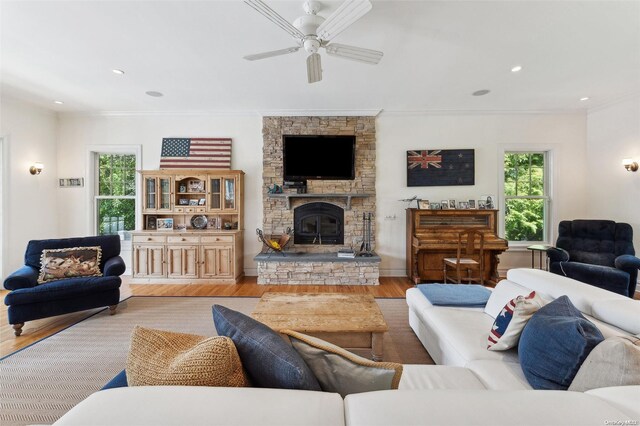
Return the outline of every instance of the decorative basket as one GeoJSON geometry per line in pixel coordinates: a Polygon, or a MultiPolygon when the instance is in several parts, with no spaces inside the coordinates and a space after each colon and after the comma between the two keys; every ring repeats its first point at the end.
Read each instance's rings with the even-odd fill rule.
{"type": "Polygon", "coordinates": [[[270,250],[281,253],[285,250],[290,241],[293,234],[293,230],[291,228],[287,228],[286,233],[279,236],[277,240],[276,240],[274,235],[270,238],[266,238],[263,233],[261,229],[257,228],[256,232],[258,236],[258,240],[261,241],[266,248],[268,253],[270,250]]]}

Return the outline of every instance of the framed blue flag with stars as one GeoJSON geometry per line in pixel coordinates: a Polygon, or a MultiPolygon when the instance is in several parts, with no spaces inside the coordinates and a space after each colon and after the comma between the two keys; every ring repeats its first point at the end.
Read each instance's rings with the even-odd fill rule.
{"type": "Polygon", "coordinates": [[[441,150],[426,149],[424,150],[413,150],[407,151],[407,187],[424,186],[440,186],[475,185],[475,155],[473,149],[441,150]]]}

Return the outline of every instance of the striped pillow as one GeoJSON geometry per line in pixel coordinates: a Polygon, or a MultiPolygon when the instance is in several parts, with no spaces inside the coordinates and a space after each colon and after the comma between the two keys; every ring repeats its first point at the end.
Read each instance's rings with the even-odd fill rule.
{"type": "Polygon", "coordinates": [[[507,303],[496,317],[489,334],[487,350],[498,351],[507,350],[517,346],[520,336],[526,324],[535,312],[536,312],[546,303],[533,291],[527,296],[518,296],[507,303]]]}

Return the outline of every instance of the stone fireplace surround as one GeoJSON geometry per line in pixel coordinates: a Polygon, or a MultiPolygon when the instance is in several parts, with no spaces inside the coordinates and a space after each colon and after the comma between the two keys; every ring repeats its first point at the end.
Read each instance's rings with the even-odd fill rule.
{"type": "MultiPolygon", "coordinates": [[[[294,244],[286,251],[297,257],[295,261],[289,258],[285,261],[280,254],[271,256],[259,255],[256,259],[258,266],[258,284],[378,284],[379,267],[379,257],[330,260],[340,248],[352,248],[357,252],[362,242],[362,213],[376,213],[375,180],[375,117],[350,116],[346,117],[321,117],[301,116],[297,117],[263,117],[263,230],[266,235],[280,235],[288,228],[294,226],[294,209],[301,205],[318,201],[333,204],[344,209],[344,245],[294,244]],[[355,176],[354,180],[308,180],[306,191],[310,194],[328,194],[327,197],[309,199],[293,197],[289,200],[269,196],[268,188],[274,184],[283,185],[283,135],[356,135],[355,176]],[[331,197],[331,194],[370,194],[370,196],[354,197],[348,206],[345,197],[331,197]],[[308,254],[307,261],[299,253],[308,254]]],[[[375,221],[372,221],[372,244],[375,248],[375,221]]],[[[285,189],[285,193],[296,193],[291,189],[285,189]]]]}

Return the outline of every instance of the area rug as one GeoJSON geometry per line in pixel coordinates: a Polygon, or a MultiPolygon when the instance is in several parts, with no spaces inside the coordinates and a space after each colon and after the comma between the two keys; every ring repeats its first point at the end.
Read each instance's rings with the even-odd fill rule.
{"type": "MultiPolygon", "coordinates": [[[[51,424],[78,403],[97,390],[124,368],[128,350],[131,331],[135,325],[210,336],[216,335],[211,312],[211,305],[218,304],[249,314],[257,304],[259,298],[217,297],[132,297],[120,303],[116,315],[110,317],[106,309],[64,330],[0,360],[0,425],[51,424]]],[[[407,306],[404,299],[376,299],[390,328],[384,339],[384,360],[412,364],[432,364],[433,362],[409,326],[407,306]]]]}

